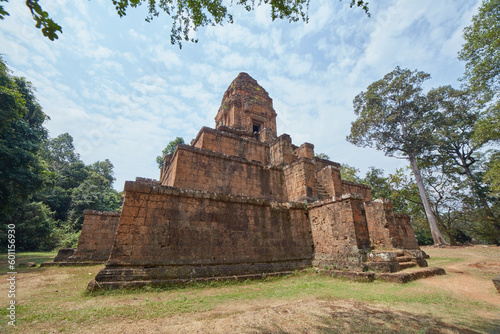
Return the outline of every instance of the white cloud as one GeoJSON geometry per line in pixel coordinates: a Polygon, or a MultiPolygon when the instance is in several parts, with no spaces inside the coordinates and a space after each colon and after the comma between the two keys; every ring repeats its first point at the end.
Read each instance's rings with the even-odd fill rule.
{"type": "Polygon", "coordinates": [[[457,0],[429,1],[393,1],[370,4],[372,17],[368,18],[359,8],[350,9],[347,1],[318,0],[311,3],[309,24],[270,21],[268,6],[259,6],[255,12],[248,13],[241,8],[235,8],[235,24],[200,29],[197,33],[201,43],[194,45],[185,42],[182,51],[170,44],[168,18],[164,15],[149,24],[144,22],[144,9],[131,10],[125,19],[118,19],[109,1],[73,2],[53,0],[47,3],[64,32],[59,40],[50,43],[36,28],[23,2],[8,2],[12,16],[0,23],[0,45],[9,66],[35,84],[40,102],[52,120],[47,124],[52,136],[68,131],[75,139],[75,144],[87,163],[108,158],[114,163],[118,189],[125,179],[133,179],[137,176],[158,177],[154,159],[171,139],[180,136],[189,141],[203,125],[214,127],[213,120],[225,90],[240,71],[248,72],[268,91],[278,114],[278,132],[288,132],[296,145],[306,141],[313,143],[317,151],[329,154],[332,159],[365,169],[372,165],[391,171],[405,161],[385,158],[381,152],[353,147],[345,141],[353,119],[352,98],[397,65],[427,71],[433,75],[432,85],[447,83],[461,76],[464,67],[455,57],[462,43],[461,30],[468,24],[480,1],[457,0]]]}
{"type": "Polygon", "coordinates": [[[290,75],[295,77],[300,76],[307,74],[311,70],[312,66],[312,57],[309,53],[303,57],[295,53],[287,56],[288,60],[287,59],[288,66],[287,71],[290,75]]]}
{"type": "Polygon", "coordinates": [[[149,40],[146,36],[138,33],[132,28],[128,30],[128,34],[133,40],[143,42],[148,42],[149,40]]]}
{"type": "Polygon", "coordinates": [[[306,24],[301,22],[296,24],[294,27],[294,32],[293,36],[295,42],[299,41],[307,36],[324,30],[326,25],[330,23],[334,16],[333,14],[334,10],[338,8],[338,6],[334,5],[329,1],[320,0],[314,2],[310,5],[309,22],[306,24]]]}
{"type": "Polygon", "coordinates": [[[238,53],[232,53],[223,57],[220,61],[221,65],[225,68],[232,69],[244,69],[249,67],[253,65],[253,58],[249,57],[246,55],[244,56],[238,53]]]}
{"type": "Polygon", "coordinates": [[[148,70],[152,73],[156,73],[165,71],[180,67],[183,63],[179,56],[169,48],[166,47],[160,44],[155,44],[157,45],[149,46],[148,50],[152,57],[151,57],[148,70]]]}

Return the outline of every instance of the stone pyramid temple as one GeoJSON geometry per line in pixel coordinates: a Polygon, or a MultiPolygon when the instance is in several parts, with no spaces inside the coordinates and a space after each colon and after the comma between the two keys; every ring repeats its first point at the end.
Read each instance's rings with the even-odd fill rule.
{"type": "Polygon", "coordinates": [[[396,272],[406,267],[427,265],[416,239],[408,216],[394,213],[391,201],[381,199],[373,200],[368,186],[342,180],[339,163],[315,157],[313,145],[308,142],[296,147],[288,134],[277,135],[276,120],[277,115],[268,93],[248,74],[240,73],[225,92],[215,119],[215,128],[203,127],[189,145],[179,145],[172,155],[166,155],[159,181],[140,178],[125,183],[122,214],[87,211],[78,249],[68,260],[75,262],[105,262],[105,266],[89,285],[89,289],[130,287],[222,278],[249,278],[280,274],[313,266],[359,272],[396,272]]]}

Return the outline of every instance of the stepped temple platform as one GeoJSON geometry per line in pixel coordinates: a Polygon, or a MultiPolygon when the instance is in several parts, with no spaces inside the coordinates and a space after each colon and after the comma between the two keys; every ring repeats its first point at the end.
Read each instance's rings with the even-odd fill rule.
{"type": "Polygon", "coordinates": [[[89,290],[157,285],[196,280],[261,277],[265,275],[278,275],[313,266],[337,271],[395,273],[412,266],[427,267],[424,253],[420,250],[408,216],[394,213],[391,201],[382,199],[373,200],[368,186],[342,180],[339,163],[315,157],[313,144],[294,145],[289,134],[277,135],[276,114],[269,94],[247,73],[240,73],[225,92],[215,119],[215,128],[203,127],[190,145],[179,145],[172,155],[167,155],[158,181],[140,178],[125,183],[123,208],[120,215],[87,211],[78,249],[67,261],[106,261],[105,266],[89,285],[89,290]],[[96,241],[100,230],[104,231],[102,242],[96,241]]]}

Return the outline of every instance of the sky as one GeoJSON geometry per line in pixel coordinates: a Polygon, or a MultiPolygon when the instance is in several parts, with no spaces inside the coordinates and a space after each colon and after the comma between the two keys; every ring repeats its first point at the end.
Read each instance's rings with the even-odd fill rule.
{"type": "Polygon", "coordinates": [[[234,14],[234,24],[201,28],[193,34],[199,43],[184,42],[182,49],[170,43],[171,19],[163,13],[149,23],[144,20],[148,13],[145,6],[129,10],[125,17],[120,18],[110,0],[40,0],[41,5],[62,28],[59,40],[50,41],[37,29],[24,2],[12,0],[4,5],[10,15],[0,22],[0,53],[14,75],[26,77],[36,87],[36,95],[44,111],[51,118],[45,124],[51,138],[67,132],[73,137],[76,150],[86,164],[108,159],[113,163],[116,180],[114,186],[120,192],[126,180],[135,180],[136,176],[159,179],[156,158],[171,140],[181,136],[188,144],[203,126],[215,127],[214,119],[225,91],[239,72],[247,72],[270,94],[277,114],[278,135],[288,133],[297,147],[306,141],[315,145],[315,153],[325,153],[334,161],[359,168],[362,176],[371,166],[383,169],[386,174],[409,164],[404,160],[387,157],[382,152],[369,148],[359,148],[346,141],[354,115],[352,102],[355,96],[398,66],[428,73],[433,77],[423,85],[426,90],[444,85],[460,86],[459,78],[464,74],[464,63],[456,59],[463,42],[463,29],[470,24],[481,2],[476,0],[436,0],[376,1],[369,3],[371,18],[358,8],[349,8],[350,1],[310,0],[309,22],[272,21],[269,7],[264,5],[249,13],[235,6],[228,8],[234,14]]]}

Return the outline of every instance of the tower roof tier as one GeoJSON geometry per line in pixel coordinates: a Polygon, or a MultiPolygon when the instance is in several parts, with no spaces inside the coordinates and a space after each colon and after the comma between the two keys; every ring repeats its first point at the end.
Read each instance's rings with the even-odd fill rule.
{"type": "Polygon", "coordinates": [[[224,94],[221,105],[215,118],[216,127],[225,126],[254,133],[259,133],[263,130],[266,129],[276,136],[276,113],[273,107],[272,100],[264,88],[260,86],[256,80],[246,73],[241,72],[233,81],[224,94]]]}

